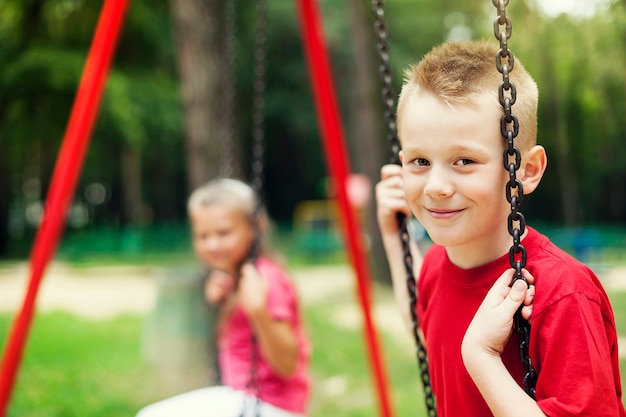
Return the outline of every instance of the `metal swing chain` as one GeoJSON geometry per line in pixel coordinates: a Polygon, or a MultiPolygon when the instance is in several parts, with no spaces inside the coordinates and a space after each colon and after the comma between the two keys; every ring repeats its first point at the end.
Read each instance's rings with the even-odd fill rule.
{"type": "MultiPolygon", "coordinates": [[[[399,153],[400,149],[400,144],[397,134],[395,107],[395,94],[392,82],[392,72],[390,64],[390,59],[387,24],[385,18],[384,0],[372,0],[372,9],[375,19],[374,26],[377,37],[377,49],[380,61],[379,73],[383,85],[382,90],[383,103],[385,107],[384,117],[387,129],[387,139],[391,152],[390,163],[400,165],[399,153]]],[[[406,276],[407,289],[409,294],[409,306],[412,322],[412,331],[416,347],[416,352],[424,393],[427,416],[436,417],[435,400],[431,386],[426,349],[418,333],[419,326],[416,308],[417,304],[417,294],[415,277],[413,275],[413,261],[410,249],[410,238],[407,228],[407,217],[399,213],[398,217],[399,233],[402,247],[406,276]]]]}
{"type": "Polygon", "coordinates": [[[264,165],[263,161],[264,153],[264,125],[265,91],[266,83],[265,79],[266,67],[267,33],[267,5],[266,0],[257,0],[256,5],[256,40],[254,58],[254,96],[253,100],[252,163],[252,177],[251,184],[253,189],[257,192],[257,196],[261,199],[261,191],[264,180],[264,165]]]}
{"type": "MultiPolygon", "coordinates": [[[[513,143],[519,132],[519,120],[512,112],[512,106],[516,100],[516,89],[509,79],[509,75],[514,67],[514,56],[508,47],[508,40],[511,36],[512,30],[511,22],[505,12],[510,0],[492,0],[493,5],[497,8],[497,17],[494,21],[494,35],[500,43],[500,49],[496,55],[496,68],[502,74],[503,80],[498,90],[499,101],[503,108],[504,114],[501,119],[501,133],[507,144],[503,157],[504,168],[509,174],[509,180],[506,186],[506,197],[511,206],[511,212],[508,217],[508,231],[514,240],[509,252],[510,265],[516,270],[511,284],[520,279],[526,281],[521,272],[527,262],[527,253],[525,248],[520,242],[526,228],[525,218],[519,210],[524,195],[521,181],[515,175],[521,164],[521,154],[519,150],[513,143]],[[519,227],[514,226],[517,221],[519,227]]],[[[529,355],[530,325],[521,315],[521,307],[514,316],[514,324],[515,330],[520,336],[520,357],[525,370],[523,382],[525,391],[531,398],[535,399],[535,391],[537,376],[529,355]]]]}
{"type": "Polygon", "coordinates": [[[223,127],[221,131],[219,173],[221,177],[227,178],[232,176],[234,133],[235,89],[235,61],[237,30],[236,18],[237,20],[236,0],[225,0],[223,13],[224,17],[224,55],[225,69],[222,74],[223,78],[222,95],[223,107],[223,127]]]}
{"type": "Polygon", "coordinates": [[[260,238],[261,232],[259,228],[258,219],[261,213],[263,201],[262,192],[264,180],[264,124],[265,96],[266,82],[265,78],[266,70],[267,32],[268,9],[266,0],[256,0],[256,32],[255,36],[253,98],[252,133],[251,186],[257,197],[257,205],[253,216],[256,238],[252,244],[248,258],[256,262],[261,250],[260,238]]]}
{"type": "MultiPolygon", "coordinates": [[[[262,208],[262,190],[264,179],[264,125],[266,57],[267,41],[267,16],[268,12],[266,0],[256,0],[256,25],[254,58],[253,109],[251,181],[251,186],[257,197],[257,205],[253,214],[253,226],[255,230],[255,236],[250,248],[247,261],[255,263],[260,255],[261,249],[259,222],[260,212],[262,208]]],[[[257,370],[258,362],[258,354],[256,350],[258,342],[253,332],[250,346],[252,345],[250,373],[246,388],[255,393],[254,412],[255,417],[260,417],[260,406],[259,402],[261,388],[258,382],[257,370]]],[[[239,417],[245,417],[248,403],[244,401],[244,406],[239,417]]]]}

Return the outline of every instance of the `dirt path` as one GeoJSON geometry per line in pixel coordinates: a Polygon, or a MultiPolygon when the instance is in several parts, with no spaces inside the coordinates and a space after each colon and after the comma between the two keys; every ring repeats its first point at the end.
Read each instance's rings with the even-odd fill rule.
{"type": "MultiPolygon", "coordinates": [[[[152,278],[153,268],[123,266],[76,269],[55,262],[49,267],[41,284],[37,298],[37,311],[65,310],[81,316],[93,319],[106,319],[122,313],[145,313],[152,308],[156,295],[156,287],[152,278]]],[[[0,268],[0,311],[16,311],[23,301],[27,286],[28,272],[26,264],[19,263],[0,268]]]]}
{"type": "MultiPolygon", "coordinates": [[[[116,266],[85,268],[72,268],[60,263],[53,263],[47,270],[37,298],[37,310],[42,312],[60,309],[94,320],[106,319],[122,313],[147,314],[154,308],[158,292],[157,276],[164,271],[154,267],[116,266]]],[[[303,304],[316,303],[339,297],[342,301],[332,307],[338,324],[350,328],[361,327],[361,311],[356,298],[356,290],[353,270],[348,266],[320,266],[294,271],[293,276],[303,304]]],[[[13,312],[18,310],[23,300],[27,285],[27,267],[23,262],[0,266],[0,312],[13,312]]],[[[400,340],[410,345],[412,341],[403,326],[388,289],[376,288],[373,315],[379,329],[392,334],[400,340]]],[[[605,271],[600,277],[607,288],[626,291],[626,267],[605,271]]],[[[623,348],[620,356],[626,357],[626,338],[622,338],[620,344],[623,348]]]]}

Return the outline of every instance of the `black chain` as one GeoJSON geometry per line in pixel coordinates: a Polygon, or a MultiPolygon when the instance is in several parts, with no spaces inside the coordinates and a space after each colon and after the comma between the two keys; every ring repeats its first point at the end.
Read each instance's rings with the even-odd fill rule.
{"type": "MultiPolygon", "coordinates": [[[[502,74],[503,80],[498,90],[500,104],[502,105],[504,112],[500,122],[501,133],[507,144],[503,157],[504,168],[509,174],[509,180],[506,186],[506,197],[511,206],[511,212],[508,217],[508,231],[513,239],[513,244],[510,249],[509,254],[510,265],[516,270],[511,284],[520,279],[528,283],[522,275],[522,270],[527,264],[527,253],[525,248],[520,242],[526,228],[525,218],[519,210],[524,195],[522,183],[515,175],[521,164],[521,154],[519,150],[513,143],[519,132],[519,119],[512,114],[512,106],[516,100],[516,87],[510,82],[509,75],[514,67],[514,56],[508,47],[508,41],[511,36],[512,30],[511,22],[505,12],[510,0],[492,0],[493,5],[497,8],[497,17],[494,21],[494,35],[500,43],[500,48],[496,56],[496,68],[502,74]]],[[[520,357],[525,370],[525,375],[523,381],[524,388],[527,394],[534,399],[537,376],[529,355],[530,324],[521,316],[521,307],[514,316],[514,324],[515,330],[520,336],[520,357]]]]}
{"type": "MultiPolygon", "coordinates": [[[[266,0],[256,0],[256,25],[254,58],[253,111],[251,185],[256,195],[257,201],[257,206],[253,215],[253,225],[255,233],[255,237],[252,242],[247,259],[248,262],[256,262],[261,252],[261,232],[259,223],[262,209],[262,189],[264,181],[264,125],[266,57],[267,43],[267,16],[268,12],[266,0]]],[[[259,345],[253,331],[251,343],[252,349],[250,372],[247,384],[247,389],[255,394],[254,405],[254,417],[260,417],[260,400],[261,388],[258,382],[257,370],[258,364],[258,354],[256,350],[259,345]]],[[[244,417],[248,406],[246,400],[240,416],[244,417]]]]}
{"type": "Polygon", "coordinates": [[[267,35],[267,5],[266,0],[257,0],[256,7],[256,40],[254,58],[254,68],[253,127],[252,136],[253,140],[252,147],[252,178],[251,183],[252,187],[256,192],[259,199],[261,199],[261,192],[264,179],[264,165],[263,161],[264,153],[264,119],[265,97],[265,86],[267,35]]]}
{"type": "Polygon", "coordinates": [[[227,178],[232,176],[234,133],[235,91],[235,62],[237,31],[237,20],[236,0],[226,0],[223,11],[224,19],[224,64],[222,94],[223,108],[223,126],[221,131],[219,172],[220,176],[227,178]]]}
{"type": "Polygon", "coordinates": [[[254,407],[254,413],[255,417],[260,417],[260,387],[258,383],[257,371],[258,359],[258,354],[256,350],[258,345],[256,338],[252,332],[251,349],[251,364],[249,374],[249,378],[246,385],[246,390],[244,393],[244,399],[242,408],[239,417],[246,417],[246,412],[249,406],[249,402],[253,401],[252,407],[254,407]],[[254,398],[249,399],[246,394],[250,391],[254,393],[254,398]]]}
{"type": "MultiPolygon", "coordinates": [[[[387,26],[385,18],[384,0],[372,0],[372,9],[375,18],[374,27],[377,38],[377,49],[380,61],[379,73],[383,85],[382,90],[382,97],[385,108],[384,116],[387,129],[387,139],[391,153],[390,163],[400,164],[399,154],[400,144],[397,133],[395,106],[395,94],[392,82],[392,72],[390,64],[390,58],[387,26]]],[[[413,259],[410,250],[410,238],[407,228],[407,218],[402,214],[397,214],[400,238],[402,244],[403,258],[405,267],[407,288],[409,295],[409,306],[412,322],[412,331],[416,347],[416,354],[424,392],[427,415],[433,417],[437,415],[434,396],[431,385],[426,349],[419,335],[419,325],[416,308],[417,304],[417,295],[416,282],[413,272],[413,259]]]]}

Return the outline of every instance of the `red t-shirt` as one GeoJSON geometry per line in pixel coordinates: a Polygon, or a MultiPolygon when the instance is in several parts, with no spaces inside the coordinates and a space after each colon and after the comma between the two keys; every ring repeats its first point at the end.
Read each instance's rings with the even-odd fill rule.
{"type": "MultiPolygon", "coordinates": [[[[625,417],[626,412],[622,403],[616,331],[613,314],[608,298],[598,279],[590,269],[558,248],[534,229],[528,228],[528,233],[522,242],[528,253],[527,269],[535,278],[536,292],[533,307],[530,341],[530,356],[538,376],[536,391],[537,404],[550,417],[568,416],[625,417]]],[[[473,269],[461,269],[452,264],[442,246],[434,245],[426,254],[418,283],[418,319],[426,340],[431,380],[439,417],[484,417],[492,414],[466,370],[461,357],[460,346],[466,330],[480,304],[495,281],[509,267],[509,253],[494,261],[473,269]]],[[[503,363],[521,386],[524,372],[519,355],[519,337],[515,332],[502,354],[503,363]]]]}
{"type": "Polygon", "coordinates": [[[292,325],[298,340],[298,366],[296,372],[288,378],[281,377],[272,370],[261,353],[258,344],[252,344],[252,331],[250,323],[241,306],[237,305],[220,334],[218,341],[220,366],[223,382],[227,385],[239,390],[247,390],[251,394],[272,405],[292,412],[304,414],[309,397],[310,385],[307,368],[310,355],[310,345],[303,328],[295,289],[284,270],[276,264],[265,258],[260,258],[256,265],[261,275],[268,281],[268,306],[271,316],[278,320],[284,320],[292,325]],[[256,387],[248,387],[251,374],[252,349],[256,350],[256,387]]]}

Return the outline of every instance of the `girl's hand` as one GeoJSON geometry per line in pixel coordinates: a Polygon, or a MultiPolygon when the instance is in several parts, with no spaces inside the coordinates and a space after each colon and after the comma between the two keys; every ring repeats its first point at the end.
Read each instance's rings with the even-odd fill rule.
{"type": "Polygon", "coordinates": [[[522,270],[523,277],[528,281],[528,285],[522,280],[517,280],[512,287],[509,286],[514,275],[514,270],[510,269],[504,272],[489,291],[476,313],[465,334],[462,345],[462,354],[465,361],[472,355],[483,352],[493,356],[500,356],[513,331],[513,317],[518,308],[523,304],[522,315],[525,319],[530,320],[532,309],[532,304],[535,293],[534,278],[528,271],[522,270]]]}
{"type": "Polygon", "coordinates": [[[268,290],[268,286],[266,281],[259,273],[255,266],[250,263],[246,263],[241,268],[241,276],[238,287],[238,296],[239,302],[248,316],[250,316],[267,309],[268,290]]]}
{"type": "Polygon", "coordinates": [[[234,286],[234,278],[229,274],[223,271],[217,270],[213,270],[205,283],[204,294],[205,292],[205,300],[212,305],[222,304],[231,293],[234,286]]]}
{"type": "Polygon", "coordinates": [[[397,213],[402,213],[408,217],[412,215],[405,196],[403,186],[402,170],[400,165],[388,164],[381,167],[381,181],[377,184],[375,188],[377,207],[377,218],[380,229],[383,234],[392,233],[398,233],[398,228],[397,213]]]}

